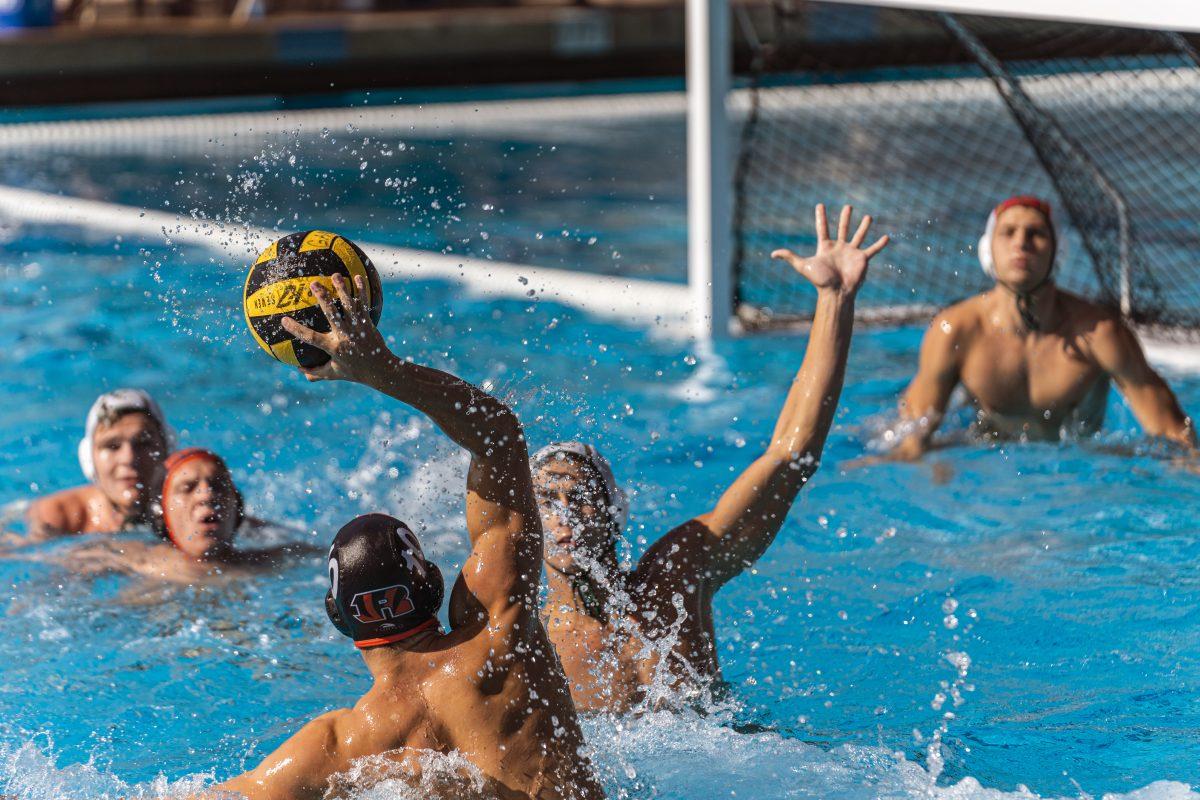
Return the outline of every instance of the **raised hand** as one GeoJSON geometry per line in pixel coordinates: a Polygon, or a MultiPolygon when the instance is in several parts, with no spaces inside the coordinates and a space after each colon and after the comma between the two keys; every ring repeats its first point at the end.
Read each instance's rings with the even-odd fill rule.
{"type": "Polygon", "coordinates": [[[804,258],[787,249],[776,249],[770,256],[785,261],[806,278],[819,290],[827,290],[855,294],[865,278],[869,260],[888,244],[890,238],[886,235],[881,237],[868,248],[862,248],[872,220],[870,216],[864,216],[852,238],[848,238],[853,210],[850,206],[844,206],[841,212],[836,239],[830,240],[829,235],[824,204],[818,204],[815,209],[816,229],[818,244],[816,255],[804,258]]]}
{"type": "Polygon", "coordinates": [[[341,379],[365,383],[378,372],[384,356],[389,355],[390,351],[372,320],[366,301],[367,291],[365,277],[355,276],[355,291],[350,292],[345,278],[339,274],[334,274],[332,281],[340,305],[334,303],[325,287],[315,281],[310,287],[331,328],[328,333],[317,332],[286,316],[282,321],[282,327],[297,339],[320,349],[330,355],[330,361],[318,367],[301,369],[310,381],[341,379]]]}

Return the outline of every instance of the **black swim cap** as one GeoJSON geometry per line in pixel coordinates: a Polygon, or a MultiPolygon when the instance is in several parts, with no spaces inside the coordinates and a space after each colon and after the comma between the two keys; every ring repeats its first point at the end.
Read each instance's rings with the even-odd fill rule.
{"type": "Polygon", "coordinates": [[[364,648],[397,642],[420,631],[435,627],[444,592],[443,578],[437,566],[426,560],[414,534],[403,522],[385,514],[371,514],[357,517],[339,530],[329,551],[328,568],[331,587],[326,597],[326,609],[330,619],[340,632],[354,640],[357,647],[364,648]]]}

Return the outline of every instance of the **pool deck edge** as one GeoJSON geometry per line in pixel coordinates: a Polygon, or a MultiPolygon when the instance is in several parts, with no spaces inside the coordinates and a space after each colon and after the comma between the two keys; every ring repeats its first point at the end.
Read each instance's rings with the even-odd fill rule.
{"type": "Polygon", "coordinates": [[[28,30],[0,38],[0,101],[7,107],[136,100],[244,95],[280,95],[366,89],[614,79],[682,75],[684,63],[684,13],[682,3],[651,2],[632,5],[502,7],[407,11],[358,15],[313,15],[252,20],[242,25],[227,21],[152,21],[28,30]]]}

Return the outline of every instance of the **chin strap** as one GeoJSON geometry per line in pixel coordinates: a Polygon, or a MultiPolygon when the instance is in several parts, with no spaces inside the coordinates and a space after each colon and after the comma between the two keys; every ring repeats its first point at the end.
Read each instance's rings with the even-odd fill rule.
{"type": "Polygon", "coordinates": [[[1047,273],[1044,279],[1027,292],[1021,292],[1002,282],[996,282],[1014,295],[1019,316],[1028,330],[1038,332],[1042,330],[1041,324],[1035,313],[1033,305],[1035,292],[1052,282],[1051,273],[1047,273]]]}

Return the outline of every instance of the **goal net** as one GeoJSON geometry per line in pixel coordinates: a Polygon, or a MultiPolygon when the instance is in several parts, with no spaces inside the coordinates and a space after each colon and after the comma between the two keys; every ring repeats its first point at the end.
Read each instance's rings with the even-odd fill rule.
{"type": "Polygon", "coordinates": [[[1200,338],[1200,67],[1196,36],[1156,31],[824,3],[777,2],[766,17],[734,11],[740,37],[751,42],[749,63],[738,66],[739,77],[749,88],[736,169],[734,262],[735,306],[744,326],[759,327],[801,322],[812,314],[813,296],[788,278],[768,255],[783,242],[810,247],[812,205],[849,203],[877,218],[876,232],[891,232],[894,242],[875,265],[859,300],[863,318],[895,322],[927,319],[934,310],[989,287],[974,252],[990,209],[1012,194],[1037,194],[1051,201],[1066,252],[1055,270],[1060,286],[1120,309],[1137,325],[1178,338],[1200,338]]]}

